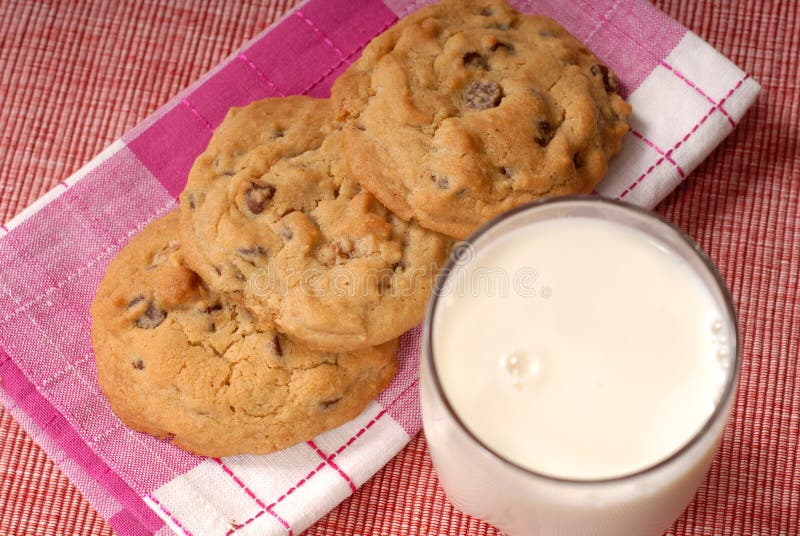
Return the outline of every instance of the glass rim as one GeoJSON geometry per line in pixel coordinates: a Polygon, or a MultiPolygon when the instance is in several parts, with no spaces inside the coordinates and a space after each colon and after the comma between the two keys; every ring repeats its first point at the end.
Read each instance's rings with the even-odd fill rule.
{"type": "Polygon", "coordinates": [[[636,471],[608,478],[584,479],[560,477],[533,470],[518,463],[501,454],[485,443],[465,424],[452,405],[442,386],[436,366],[432,341],[433,321],[443,288],[458,262],[457,256],[452,254],[437,276],[432,292],[423,326],[423,348],[427,349],[425,357],[430,368],[434,388],[445,409],[459,428],[486,454],[517,470],[537,478],[556,483],[590,485],[616,483],[635,479],[655,472],[677,460],[705,437],[735,394],[741,365],[739,322],[730,292],[717,267],[704,250],[684,231],[655,212],[621,200],[602,197],[598,195],[572,195],[538,200],[516,207],[494,218],[480,227],[460,243],[473,245],[489,231],[521,213],[537,210],[541,207],[560,204],[598,204],[633,213],[660,224],[666,231],[674,233],[694,254],[711,276],[723,299],[725,312],[731,321],[733,337],[730,343],[733,347],[731,354],[732,364],[728,367],[725,387],[711,413],[692,437],[667,457],[636,471]]]}

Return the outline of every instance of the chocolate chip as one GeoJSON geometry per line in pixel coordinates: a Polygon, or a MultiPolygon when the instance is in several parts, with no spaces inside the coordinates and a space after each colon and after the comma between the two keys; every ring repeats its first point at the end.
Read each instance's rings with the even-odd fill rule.
{"type": "Polygon", "coordinates": [[[487,71],[490,69],[486,60],[482,55],[474,51],[464,53],[463,58],[463,62],[464,66],[470,69],[479,69],[487,71]]]}
{"type": "Polygon", "coordinates": [[[215,273],[217,276],[221,276],[222,273],[220,268],[218,266],[214,265],[212,265],[212,268],[215,273]]]}
{"type": "Polygon", "coordinates": [[[495,107],[500,103],[503,95],[501,87],[496,82],[483,80],[472,81],[468,86],[464,95],[464,101],[468,108],[475,110],[483,110],[495,107]]]}
{"type": "Polygon", "coordinates": [[[221,176],[231,176],[235,175],[235,171],[230,169],[223,171],[218,171],[221,166],[221,155],[218,155],[214,160],[214,166],[215,168],[221,176]]]}
{"type": "Polygon", "coordinates": [[[239,248],[236,250],[238,255],[243,258],[247,260],[251,260],[259,256],[262,256],[266,254],[266,250],[260,246],[252,246],[245,248],[239,248]]]}
{"type": "Polygon", "coordinates": [[[484,7],[479,12],[481,16],[492,16],[493,14],[493,10],[489,7],[484,7]]]}
{"type": "Polygon", "coordinates": [[[292,239],[294,235],[292,229],[288,227],[281,227],[279,231],[279,235],[284,239],[282,240],[288,241],[292,239]]]}
{"type": "Polygon", "coordinates": [[[543,147],[547,146],[552,139],[555,133],[551,124],[547,121],[543,120],[536,121],[536,129],[537,131],[534,136],[536,143],[543,147]]]}
{"type": "Polygon", "coordinates": [[[552,135],[552,125],[547,121],[541,120],[537,122],[537,127],[542,135],[547,136],[552,135]]]}
{"type": "Polygon", "coordinates": [[[263,211],[267,203],[273,196],[275,192],[275,188],[270,185],[251,182],[251,186],[245,193],[245,198],[248,210],[254,214],[258,214],[263,211]]]}
{"type": "Polygon", "coordinates": [[[499,170],[501,175],[502,175],[506,178],[511,178],[512,175],[510,170],[505,167],[501,167],[499,170]]]}
{"type": "Polygon", "coordinates": [[[377,283],[377,290],[379,295],[384,295],[391,290],[392,287],[390,278],[385,277],[381,277],[377,283]]]}
{"type": "Polygon", "coordinates": [[[394,263],[391,267],[392,271],[396,272],[405,270],[407,266],[405,262],[404,261],[400,261],[396,263],[394,263]]]}
{"type": "Polygon", "coordinates": [[[137,370],[144,370],[144,364],[142,360],[141,359],[137,359],[133,361],[132,362],[132,367],[137,370]]]}
{"type": "Polygon", "coordinates": [[[379,276],[376,282],[377,292],[382,295],[385,294],[392,289],[395,274],[393,270],[387,269],[385,268],[380,271],[379,276]]]}
{"type": "Polygon", "coordinates": [[[272,342],[272,345],[274,353],[279,357],[283,357],[283,351],[279,335],[275,335],[272,342]]]}
{"type": "Polygon", "coordinates": [[[276,130],[272,133],[271,138],[274,139],[278,139],[284,137],[285,134],[283,130],[276,130]]]}
{"type": "Polygon", "coordinates": [[[609,70],[607,66],[598,64],[591,66],[591,73],[596,76],[601,75],[605,90],[610,93],[616,93],[618,90],[618,83],[615,77],[609,70]]]}
{"type": "Polygon", "coordinates": [[[579,153],[576,153],[573,157],[573,162],[576,169],[580,168],[584,165],[584,161],[582,157],[579,153]]]}
{"type": "Polygon", "coordinates": [[[205,314],[209,315],[208,322],[208,331],[214,333],[217,329],[217,324],[211,316],[211,313],[218,311],[222,309],[222,303],[215,303],[214,305],[210,305],[202,310],[205,314]]]}
{"type": "Polygon", "coordinates": [[[136,319],[135,322],[136,326],[142,329],[153,329],[159,326],[163,322],[167,315],[167,313],[163,310],[156,308],[153,302],[150,302],[145,312],[136,319]]]}
{"type": "Polygon", "coordinates": [[[510,54],[514,52],[514,47],[510,44],[502,41],[498,41],[498,42],[491,46],[490,49],[493,53],[501,49],[510,54]]]}
{"type": "Polygon", "coordinates": [[[324,401],[321,402],[320,405],[322,409],[327,410],[331,408],[336,405],[340,400],[341,402],[342,397],[337,398],[324,401]]]}
{"type": "Polygon", "coordinates": [[[190,194],[187,195],[188,202],[191,209],[195,209],[196,207],[194,196],[194,195],[190,193],[190,194]]]}
{"type": "Polygon", "coordinates": [[[130,308],[145,300],[145,298],[143,295],[139,295],[135,297],[129,302],[127,307],[130,308]]]}
{"type": "Polygon", "coordinates": [[[431,179],[437,188],[444,190],[450,188],[450,180],[446,177],[435,175],[431,175],[431,179]]]}

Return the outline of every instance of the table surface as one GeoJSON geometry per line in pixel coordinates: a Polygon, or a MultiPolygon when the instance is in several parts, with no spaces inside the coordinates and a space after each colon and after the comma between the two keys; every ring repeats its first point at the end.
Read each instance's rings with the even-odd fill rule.
{"type": "MultiPolygon", "coordinates": [[[[699,494],[669,533],[673,535],[725,535],[796,536],[800,530],[800,356],[800,98],[800,5],[798,1],[657,0],[655,4],[705,39],[758,80],[764,92],[733,134],[657,210],[692,235],[720,266],[739,310],[743,340],[743,363],[738,400],[721,449],[699,494]]],[[[0,222],[10,219],[292,6],[296,0],[211,2],[196,0],[153,0],[136,2],[3,0],[0,10],[0,222]]],[[[368,534],[497,534],[497,530],[456,511],[447,503],[434,475],[422,433],[370,481],[306,533],[313,535],[368,534]]],[[[84,534],[107,535],[113,532],[48,457],[4,410],[0,410],[0,535],[84,534]]]]}

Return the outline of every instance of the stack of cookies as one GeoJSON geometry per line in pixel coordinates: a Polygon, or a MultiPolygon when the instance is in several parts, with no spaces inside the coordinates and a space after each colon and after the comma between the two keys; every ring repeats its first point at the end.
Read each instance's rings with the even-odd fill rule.
{"type": "Polygon", "coordinates": [[[462,239],[491,218],[515,206],[544,197],[591,191],[604,175],[608,159],[619,150],[631,108],[618,96],[616,77],[562,27],[547,18],[520,15],[501,0],[448,1],[421,9],[376,38],[334,85],[330,101],[299,96],[263,100],[231,110],[193,166],[178,210],[150,224],[111,262],[92,307],[94,343],[100,384],[118,416],[133,429],[169,439],[188,451],[211,456],[271,452],[307,439],[352,419],[393,379],[398,336],[421,322],[433,282],[455,239],[462,239]]]}

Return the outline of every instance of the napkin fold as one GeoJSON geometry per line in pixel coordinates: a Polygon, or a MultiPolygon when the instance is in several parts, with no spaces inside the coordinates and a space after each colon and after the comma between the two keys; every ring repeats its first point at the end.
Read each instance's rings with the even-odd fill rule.
{"type": "MultiPolygon", "coordinates": [[[[332,83],[372,38],[427,2],[400,0],[307,0],[266,30],[0,229],[0,401],[120,534],[247,535],[297,535],[354,491],[401,449],[421,427],[417,380],[420,328],[402,336],[397,379],[358,418],[313,440],[270,455],[211,459],[192,456],[167,443],[127,429],[112,413],[97,384],[91,343],[89,305],[107,264],[119,249],[149,222],[174,208],[190,167],[229,108],[267,97],[297,94],[327,97],[332,83]]],[[[553,16],[617,73],[623,94],[634,107],[630,130],[597,193],[653,208],[731,132],[758,95],[760,85],[701,39],[644,0],[544,0],[514,2],[520,11],[553,16]]]]}

